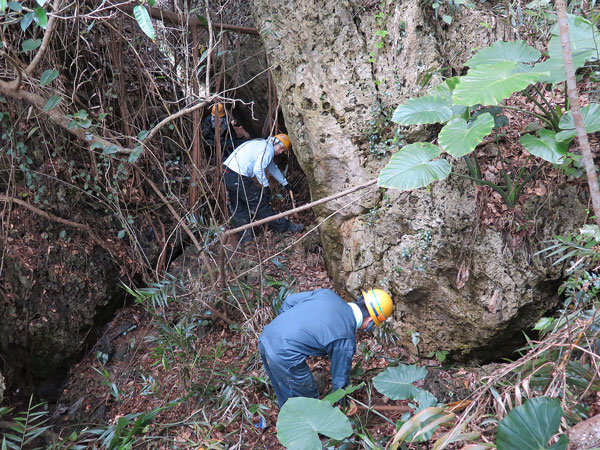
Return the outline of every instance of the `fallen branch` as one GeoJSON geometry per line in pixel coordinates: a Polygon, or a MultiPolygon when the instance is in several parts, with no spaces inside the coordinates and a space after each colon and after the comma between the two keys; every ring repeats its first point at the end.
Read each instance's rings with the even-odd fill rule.
{"type": "Polygon", "coordinates": [[[272,221],[281,218],[286,217],[295,213],[306,210],[341,197],[345,196],[356,191],[372,185],[377,182],[377,177],[362,184],[333,195],[314,201],[310,203],[260,220],[224,232],[222,236],[222,242],[229,236],[234,234],[272,221]]]}
{"type": "MultiPolygon", "coordinates": [[[[147,7],[148,12],[152,18],[175,25],[190,26],[199,26],[207,28],[207,23],[197,17],[189,17],[184,15],[166,11],[156,8],[147,7]]],[[[220,30],[225,30],[244,34],[259,35],[259,31],[255,28],[220,23],[216,23],[212,25],[212,28],[220,30]]],[[[123,11],[133,15],[134,4],[129,5],[125,5],[118,7],[123,11]]]]}

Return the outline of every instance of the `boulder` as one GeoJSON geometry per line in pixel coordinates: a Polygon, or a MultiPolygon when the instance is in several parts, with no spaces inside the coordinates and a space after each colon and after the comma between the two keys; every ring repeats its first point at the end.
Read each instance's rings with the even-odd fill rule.
{"type": "Polygon", "coordinates": [[[587,450],[600,447],[600,415],[595,416],[590,418],[575,425],[568,431],[568,435],[570,442],[568,446],[568,450],[587,450]]]}
{"type": "MultiPolygon", "coordinates": [[[[328,268],[338,288],[349,299],[358,296],[361,288],[372,286],[388,289],[395,299],[395,326],[406,345],[412,345],[411,334],[420,333],[420,351],[447,350],[451,356],[487,360],[505,355],[542,314],[556,305],[560,271],[535,255],[543,240],[584,222],[585,202],[573,187],[562,188],[547,197],[530,197],[518,210],[536,229],[523,240],[514,239],[503,226],[485,226],[481,221],[476,187],[470,182],[452,176],[430,188],[404,193],[374,188],[343,197],[315,209],[319,221],[326,220],[320,230],[328,268]]],[[[464,63],[477,49],[511,37],[500,18],[487,8],[463,9],[449,26],[432,15],[431,5],[415,0],[400,3],[351,1],[315,3],[305,0],[257,0],[251,4],[257,25],[262,32],[294,151],[307,177],[313,200],[337,193],[376,177],[403,138],[405,142],[429,138],[432,130],[423,126],[400,131],[404,137],[397,136],[396,127],[390,120],[393,109],[409,97],[421,94],[423,83],[437,84],[443,67],[450,74],[460,74],[464,63]]],[[[455,171],[466,171],[459,163],[453,162],[455,171]]]]}

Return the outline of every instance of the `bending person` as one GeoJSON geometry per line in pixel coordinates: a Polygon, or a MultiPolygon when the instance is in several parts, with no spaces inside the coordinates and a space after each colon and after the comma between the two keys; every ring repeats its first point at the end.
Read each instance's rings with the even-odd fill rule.
{"type": "Polygon", "coordinates": [[[272,384],[280,407],[291,397],[319,398],[319,391],[313,375],[305,361],[308,356],[328,356],[331,363],[331,376],[333,391],[348,387],[353,355],[356,350],[356,330],[369,330],[374,324],[378,326],[393,314],[393,302],[388,293],[379,289],[368,289],[355,303],[347,303],[333,291],[328,289],[318,289],[313,291],[293,294],[286,298],[277,317],[265,327],[259,338],[259,350],[264,366],[272,384]]]}
{"type": "MultiPolygon", "coordinates": [[[[293,189],[273,160],[274,156],[282,154],[285,150],[289,150],[291,146],[289,138],[286,134],[280,134],[266,139],[255,139],[242,144],[234,150],[224,163],[224,179],[228,194],[228,199],[235,227],[245,225],[255,218],[261,219],[277,214],[270,204],[271,196],[267,175],[267,171],[285,188],[293,192],[293,189]],[[258,181],[258,185],[254,184],[253,177],[258,181]]],[[[294,233],[301,232],[305,225],[292,223],[284,218],[269,221],[269,227],[274,231],[279,233],[290,232],[294,233]]],[[[253,230],[246,230],[240,237],[240,243],[246,243],[253,239],[253,230]]]]}
{"type": "Polygon", "coordinates": [[[202,125],[202,134],[204,138],[211,147],[215,147],[216,122],[219,121],[220,135],[220,143],[222,152],[224,156],[229,155],[234,148],[250,138],[249,133],[233,119],[230,122],[227,117],[227,113],[224,105],[219,103],[212,106],[211,113],[207,116],[202,125]]]}

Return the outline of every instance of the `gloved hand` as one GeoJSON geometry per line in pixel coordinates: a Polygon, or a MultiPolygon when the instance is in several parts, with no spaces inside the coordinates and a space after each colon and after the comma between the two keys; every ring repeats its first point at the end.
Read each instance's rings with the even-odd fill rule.
{"type": "Polygon", "coordinates": [[[283,187],[285,188],[285,189],[293,193],[293,194],[297,194],[297,192],[295,188],[290,184],[289,183],[283,187]]]}

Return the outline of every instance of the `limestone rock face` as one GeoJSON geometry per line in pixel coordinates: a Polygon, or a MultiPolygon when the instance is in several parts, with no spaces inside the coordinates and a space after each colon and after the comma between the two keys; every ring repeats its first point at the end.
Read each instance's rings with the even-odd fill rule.
{"type": "Polygon", "coordinates": [[[568,434],[570,441],[568,448],[568,450],[583,450],[597,448],[600,444],[600,415],[597,415],[577,424],[569,430],[568,434]]]}
{"type": "MultiPolygon", "coordinates": [[[[325,2],[256,0],[252,7],[257,27],[262,32],[295,153],[309,181],[312,199],[318,199],[375,178],[390,156],[396,127],[389,120],[396,105],[421,92],[422,82],[439,83],[439,69],[448,68],[456,74],[477,49],[510,37],[489,9],[463,10],[450,26],[434,18],[430,6],[416,0],[389,3],[356,1],[325,2]]],[[[457,356],[487,359],[498,357],[521,333],[557,302],[558,270],[550,268],[550,263],[533,256],[542,245],[511,247],[507,235],[479,223],[474,186],[454,176],[427,189],[407,193],[370,189],[330,202],[316,210],[319,221],[324,220],[321,233],[329,270],[340,291],[346,291],[348,299],[359,294],[361,288],[372,286],[389,289],[395,300],[395,327],[410,346],[412,333],[419,332],[421,351],[446,350],[457,356]]],[[[546,198],[535,197],[521,207],[527,217],[536,221],[536,243],[581,223],[585,209],[574,191],[566,189],[546,198]]],[[[425,128],[402,130],[407,140],[427,139],[430,131],[425,128]]],[[[454,171],[466,170],[454,161],[454,171]]]]}

